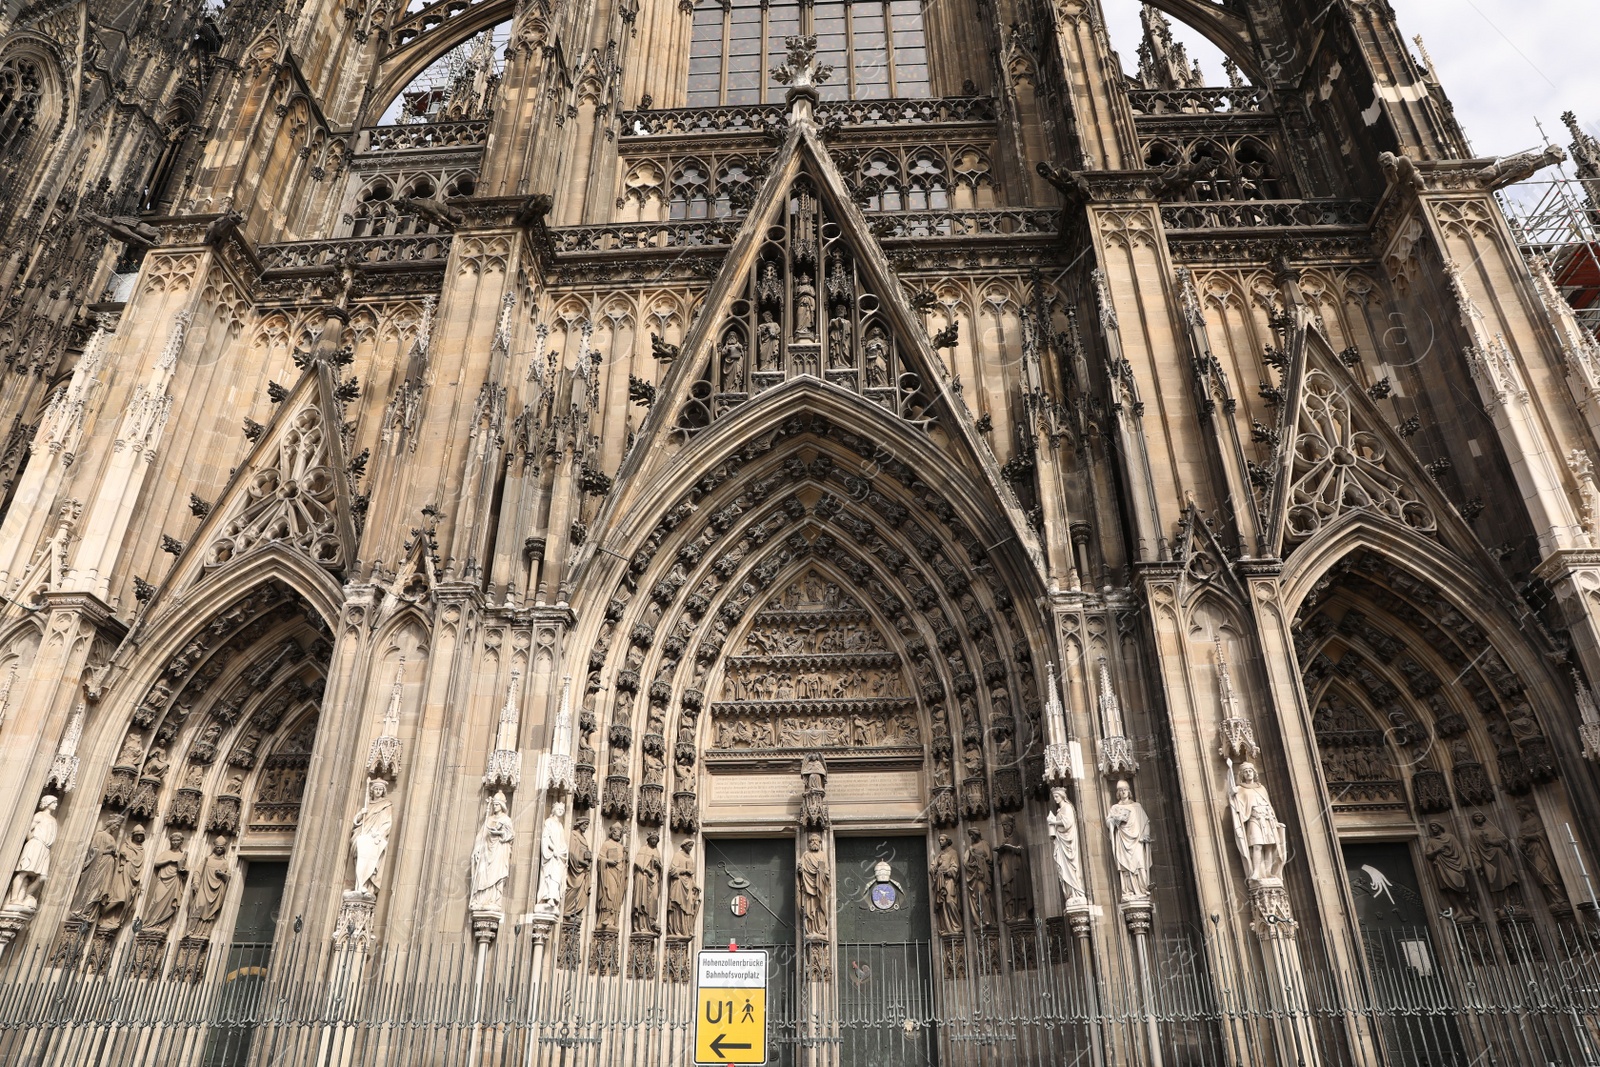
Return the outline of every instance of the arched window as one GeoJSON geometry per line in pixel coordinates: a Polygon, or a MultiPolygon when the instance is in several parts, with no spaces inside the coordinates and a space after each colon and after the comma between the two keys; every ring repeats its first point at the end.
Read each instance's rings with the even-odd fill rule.
{"type": "Polygon", "coordinates": [[[24,141],[33,130],[40,99],[42,77],[39,68],[26,58],[13,58],[0,65],[0,157],[10,156],[19,151],[24,141]]]}
{"type": "Polygon", "coordinates": [[[819,60],[834,66],[833,76],[819,88],[824,99],[914,98],[930,95],[923,13],[920,0],[821,0],[804,6],[788,0],[735,0],[725,6],[720,0],[701,0],[695,9],[688,86],[688,104],[693,107],[780,102],[786,88],[772,79],[770,71],[784,61],[786,36],[809,33],[817,35],[819,60]]]}

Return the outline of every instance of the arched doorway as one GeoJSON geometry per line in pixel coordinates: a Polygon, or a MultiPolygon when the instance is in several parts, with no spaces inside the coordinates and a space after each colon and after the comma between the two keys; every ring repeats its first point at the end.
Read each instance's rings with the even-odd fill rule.
{"type": "Polygon", "coordinates": [[[1457,1063],[1483,1056],[1525,1061],[1559,1060],[1574,1040],[1559,1019],[1542,1018],[1534,1025],[1504,1026],[1500,1018],[1445,1009],[1523,969],[1550,965],[1579,951],[1571,900],[1551,832],[1568,806],[1552,747],[1535,707],[1535,683],[1512,668],[1505,633],[1489,631],[1434,585],[1377,552],[1358,550],[1336,563],[1298,610],[1297,646],[1330,808],[1390,1053],[1400,1063],[1457,1063]]]}
{"type": "MultiPolygon", "coordinates": [[[[48,947],[51,964],[179,982],[218,982],[231,1019],[243,1016],[238,999],[252,996],[269,966],[284,883],[293,850],[331,650],[328,625],[301,595],[273,579],[232,600],[190,634],[135,696],[101,793],[88,861],[78,876],[59,932],[48,947]]],[[[241,1062],[248,1049],[248,1028],[212,1031],[204,1062],[219,1064],[241,1062]]]]}

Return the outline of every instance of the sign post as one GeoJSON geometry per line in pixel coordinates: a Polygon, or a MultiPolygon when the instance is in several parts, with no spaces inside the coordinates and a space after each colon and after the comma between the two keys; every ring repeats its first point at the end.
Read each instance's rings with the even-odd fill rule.
{"type": "Polygon", "coordinates": [[[767,952],[763,950],[741,951],[704,950],[698,954],[696,974],[697,1006],[694,1043],[696,1065],[762,1065],[767,1063],[767,952]]]}

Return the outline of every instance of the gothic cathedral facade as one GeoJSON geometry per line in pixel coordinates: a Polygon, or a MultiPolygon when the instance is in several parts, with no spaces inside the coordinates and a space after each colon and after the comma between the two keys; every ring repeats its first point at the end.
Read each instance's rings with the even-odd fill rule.
{"type": "Polygon", "coordinates": [[[0,1057],[29,1064],[694,1064],[882,1065],[1594,1063],[1595,1028],[1600,653],[1600,349],[1504,216],[1497,191],[1565,158],[1560,149],[1479,159],[1385,0],[1152,0],[1134,73],[1112,49],[1102,8],[1135,0],[5,0],[0,32],[0,1057]],[[700,951],[766,951],[765,1023],[741,1043],[695,1000],[700,951]],[[1170,34],[1181,19],[1228,56],[1211,86],[1170,34]]]}

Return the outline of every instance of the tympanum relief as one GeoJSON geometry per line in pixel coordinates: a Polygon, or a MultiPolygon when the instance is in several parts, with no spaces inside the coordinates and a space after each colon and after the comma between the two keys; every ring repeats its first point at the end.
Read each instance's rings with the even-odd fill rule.
{"type": "Polygon", "coordinates": [[[714,751],[823,748],[868,753],[920,749],[921,735],[901,656],[890,650],[869,612],[834,582],[815,571],[809,571],[765,603],[737,651],[726,660],[718,698],[712,705],[714,751]]]}

